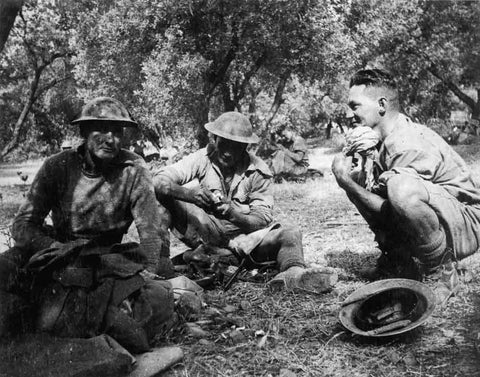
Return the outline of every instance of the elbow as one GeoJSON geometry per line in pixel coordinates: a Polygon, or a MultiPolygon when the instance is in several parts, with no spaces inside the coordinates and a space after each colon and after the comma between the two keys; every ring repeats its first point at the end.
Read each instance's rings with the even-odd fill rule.
{"type": "Polygon", "coordinates": [[[160,199],[171,195],[171,190],[172,182],[169,178],[160,175],[155,177],[153,181],[154,185],[155,192],[157,199],[160,199]]]}

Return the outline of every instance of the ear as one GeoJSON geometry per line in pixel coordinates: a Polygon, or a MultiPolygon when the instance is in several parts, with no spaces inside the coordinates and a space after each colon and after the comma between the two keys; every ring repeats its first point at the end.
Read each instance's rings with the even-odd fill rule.
{"type": "Polygon", "coordinates": [[[381,116],[385,115],[387,107],[387,102],[388,102],[387,98],[383,97],[381,97],[378,101],[379,109],[379,113],[381,116]]]}

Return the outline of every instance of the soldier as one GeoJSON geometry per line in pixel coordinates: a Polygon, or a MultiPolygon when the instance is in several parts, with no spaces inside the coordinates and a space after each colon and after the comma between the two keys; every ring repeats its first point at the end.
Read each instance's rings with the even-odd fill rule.
{"type": "Polygon", "coordinates": [[[306,268],[303,256],[301,233],[297,228],[273,222],[272,212],[273,198],[271,187],[272,175],[266,164],[259,158],[246,150],[249,143],[256,143],[260,140],[254,133],[249,120],[242,114],[235,112],[226,112],[204,127],[214,136],[213,143],[187,156],[175,164],[165,167],[154,173],[154,185],[158,200],[169,210],[171,225],[182,237],[183,241],[193,248],[207,248],[211,246],[242,250],[243,253],[253,255],[256,261],[276,261],[277,266],[281,272],[270,282],[270,287],[319,291],[327,290],[335,280],[334,274],[317,269],[306,268]],[[183,186],[198,180],[198,185],[183,186]]]}
{"type": "MultiPolygon", "coordinates": [[[[338,184],[347,194],[349,198],[369,224],[374,233],[382,253],[375,268],[363,271],[364,275],[372,279],[383,277],[405,277],[418,279],[452,265],[453,261],[462,259],[474,253],[480,245],[480,191],[464,161],[440,136],[425,126],[413,122],[400,112],[397,88],[393,78],[383,70],[361,70],[351,78],[348,104],[350,109],[348,115],[354,127],[367,127],[374,131],[380,142],[377,146],[375,138],[368,137],[374,143],[354,141],[350,144],[366,149],[376,145],[371,184],[368,189],[352,178],[352,155],[356,151],[351,149],[349,154],[336,156],[333,162],[332,169],[338,184]]],[[[369,134],[362,131],[359,136],[369,134]]]]}
{"type": "Polygon", "coordinates": [[[21,331],[19,320],[30,316],[29,308],[37,308],[33,326],[37,330],[47,331],[55,335],[67,337],[88,337],[103,333],[110,334],[131,351],[147,351],[149,341],[173,316],[173,295],[170,283],[154,279],[158,276],[167,278],[172,276],[173,266],[169,258],[169,246],[168,231],[159,206],[155,205],[155,195],[150,176],[140,157],[120,147],[124,127],[137,127],[136,123],[120,101],[105,97],[100,97],[86,103],[79,117],[71,123],[79,125],[84,143],[76,149],[65,150],[47,159],[43,164],[33,182],[26,200],[14,220],[12,231],[16,246],[0,255],[0,293],[2,297],[0,329],[2,334],[21,331]],[[121,244],[122,238],[133,221],[138,229],[140,244],[121,244]],[[49,230],[43,224],[50,211],[53,224],[49,230]],[[26,309],[20,316],[18,311],[22,306],[26,309]]]}
{"type": "Polygon", "coordinates": [[[300,136],[285,128],[277,132],[276,143],[277,149],[272,156],[271,167],[274,176],[293,178],[303,176],[307,173],[309,164],[308,159],[308,150],[305,140],[300,136]]]}

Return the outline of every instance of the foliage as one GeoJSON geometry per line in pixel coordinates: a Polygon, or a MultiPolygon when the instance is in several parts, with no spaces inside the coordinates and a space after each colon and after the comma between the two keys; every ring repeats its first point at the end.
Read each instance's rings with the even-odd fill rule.
{"type": "Polygon", "coordinates": [[[480,105],[479,98],[469,92],[468,88],[480,88],[480,34],[477,20],[480,15],[480,3],[476,1],[378,1],[374,0],[369,2],[355,2],[352,11],[351,27],[357,37],[357,42],[363,51],[364,60],[363,65],[383,65],[398,77],[404,106],[414,116],[423,121],[430,117],[448,117],[450,108],[466,108],[476,119],[480,114],[480,105]],[[452,98],[448,93],[453,94],[457,99],[452,98]]]}
{"type": "Polygon", "coordinates": [[[12,151],[27,134],[27,129],[38,127],[36,134],[44,137],[44,141],[54,146],[59,134],[58,130],[49,130],[52,122],[48,120],[52,115],[48,114],[46,110],[50,110],[47,97],[51,93],[52,89],[70,78],[68,60],[72,53],[68,43],[73,25],[72,19],[69,14],[55,6],[53,2],[42,0],[30,0],[25,2],[24,6],[11,31],[10,37],[0,58],[0,83],[2,87],[0,94],[0,141],[3,148],[0,154],[1,158],[12,151]]]}
{"type": "Polygon", "coordinates": [[[303,135],[318,135],[320,126],[330,120],[341,121],[348,77],[357,69],[367,67],[384,67],[397,75],[404,110],[411,116],[423,122],[430,118],[448,118],[451,109],[467,109],[475,119],[480,113],[479,88],[480,46],[478,24],[480,5],[479,1],[377,0],[328,1],[308,0],[295,1],[277,0],[88,0],[54,2],[47,0],[27,0],[15,23],[0,60],[0,153],[3,157],[16,148],[39,143],[35,148],[51,153],[72,130],[65,126],[86,99],[101,95],[116,97],[126,105],[140,124],[142,131],[155,142],[162,143],[170,137],[191,139],[195,133],[201,146],[207,140],[203,125],[225,111],[238,110],[248,115],[259,133],[264,134],[281,124],[288,124],[303,135]]]}

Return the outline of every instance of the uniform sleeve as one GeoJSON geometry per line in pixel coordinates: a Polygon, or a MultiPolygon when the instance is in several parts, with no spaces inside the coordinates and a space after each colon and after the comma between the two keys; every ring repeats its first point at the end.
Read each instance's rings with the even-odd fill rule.
{"type": "Polygon", "coordinates": [[[206,157],[202,149],[192,154],[186,156],[182,159],[174,164],[161,168],[158,172],[154,173],[154,179],[153,177],[154,184],[157,184],[159,177],[167,178],[177,184],[182,185],[192,181],[197,178],[200,178],[205,170],[205,164],[204,162],[206,157]]]}
{"type": "Polygon", "coordinates": [[[413,176],[416,176],[428,181],[433,181],[441,165],[441,157],[419,150],[410,149],[392,155],[386,159],[386,171],[380,176],[379,180],[386,184],[391,177],[396,174],[405,174],[413,176]]]}
{"type": "Polygon", "coordinates": [[[265,177],[260,173],[256,172],[253,177],[251,190],[249,196],[250,214],[254,214],[258,217],[264,220],[265,226],[269,224],[273,219],[273,209],[274,201],[272,189],[272,179],[265,177]]]}
{"type": "Polygon", "coordinates": [[[157,265],[161,257],[169,257],[169,235],[168,231],[166,211],[157,201],[154,192],[152,181],[148,172],[145,168],[138,166],[130,198],[132,216],[138,231],[141,246],[145,251],[147,255],[147,269],[151,272],[156,273],[157,265]]]}
{"type": "Polygon", "coordinates": [[[58,192],[56,183],[61,179],[54,171],[51,160],[47,160],[41,167],[33,181],[25,202],[20,208],[14,220],[12,228],[12,234],[17,247],[28,249],[35,252],[49,247],[55,240],[47,235],[43,226],[46,217],[52,208],[54,198],[56,198],[58,192]]]}

